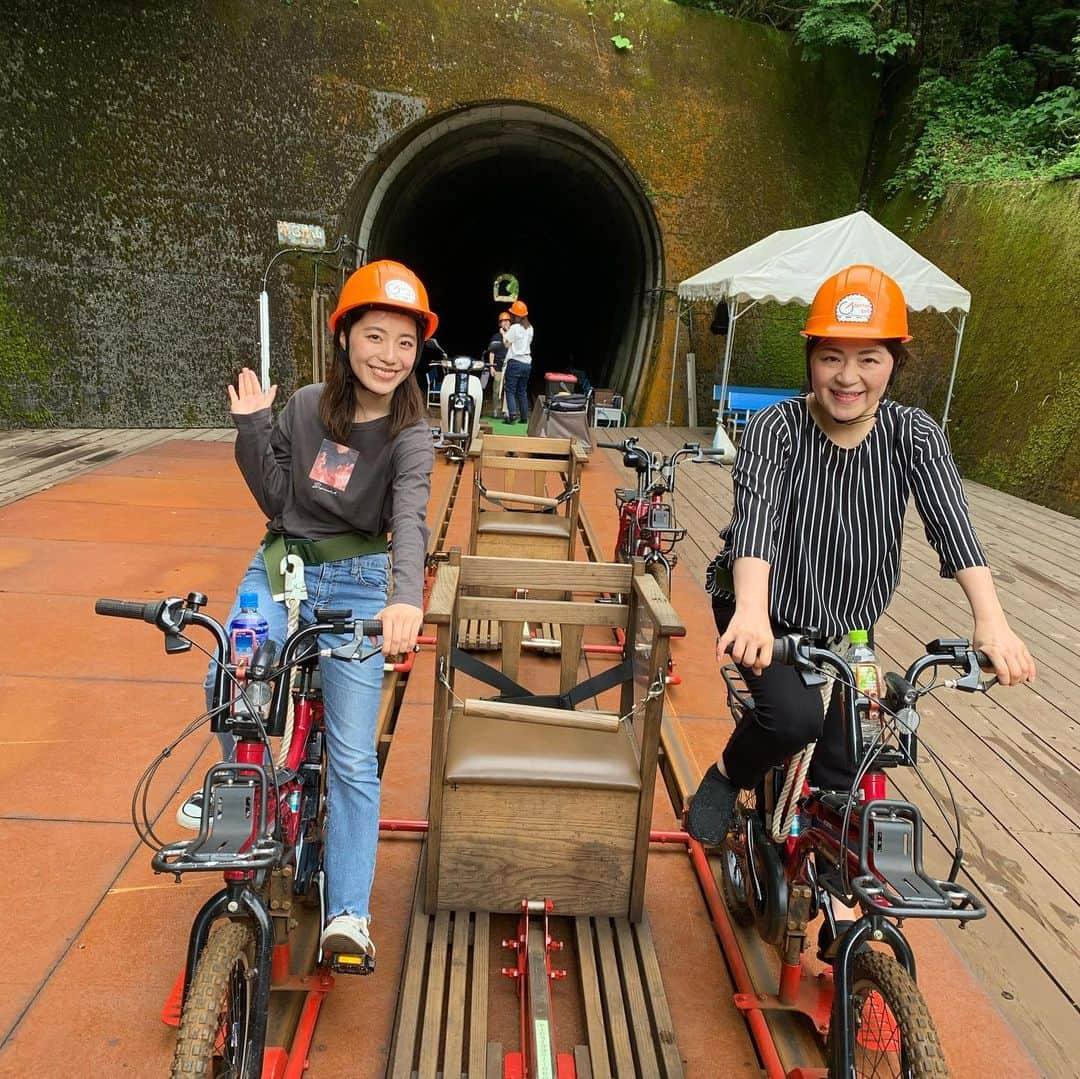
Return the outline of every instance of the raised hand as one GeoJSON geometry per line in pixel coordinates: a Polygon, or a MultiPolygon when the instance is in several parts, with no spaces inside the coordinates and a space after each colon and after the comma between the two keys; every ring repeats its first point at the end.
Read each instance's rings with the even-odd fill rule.
{"type": "Polygon", "coordinates": [[[258,377],[254,371],[244,367],[239,374],[236,389],[229,383],[228,388],[230,412],[235,415],[248,415],[270,407],[276,396],[278,386],[272,385],[268,391],[263,391],[258,377]]]}

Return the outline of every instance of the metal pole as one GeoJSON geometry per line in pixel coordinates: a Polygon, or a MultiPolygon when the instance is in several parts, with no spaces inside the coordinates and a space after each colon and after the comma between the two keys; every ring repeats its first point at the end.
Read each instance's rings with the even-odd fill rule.
{"type": "Polygon", "coordinates": [[[259,296],[259,320],[261,364],[260,369],[262,389],[267,392],[270,386],[270,362],[269,313],[268,294],[264,287],[259,296]]]}
{"type": "Polygon", "coordinates": [[[666,425],[671,427],[672,419],[672,411],[674,388],[677,360],[677,351],[681,321],[681,312],[682,308],[681,299],[677,294],[676,321],[676,329],[674,339],[672,358],[672,366],[669,390],[669,396],[666,425]]]}
{"type": "Polygon", "coordinates": [[[961,311],[959,319],[959,323],[955,330],[957,334],[954,355],[954,359],[950,376],[944,408],[942,423],[943,430],[947,431],[948,417],[960,353],[966,319],[966,312],[961,311]]]}
{"type": "Polygon", "coordinates": [[[723,424],[723,419],[731,358],[733,353],[733,342],[737,320],[739,316],[739,303],[737,297],[732,299],[729,317],[729,327],[725,347],[719,407],[718,426],[723,424]]]}

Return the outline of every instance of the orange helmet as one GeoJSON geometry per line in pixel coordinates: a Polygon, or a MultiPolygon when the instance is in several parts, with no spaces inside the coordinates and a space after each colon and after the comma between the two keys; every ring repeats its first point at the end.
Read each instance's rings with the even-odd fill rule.
{"type": "Polygon", "coordinates": [[[513,316],[520,317],[526,317],[528,314],[528,309],[525,303],[518,299],[513,302],[510,306],[509,311],[513,316]]]}
{"type": "Polygon", "coordinates": [[[903,294],[898,284],[878,268],[867,265],[853,265],[831,276],[817,289],[802,336],[819,338],[896,339],[905,342],[912,339],[908,331],[907,308],[903,294]]]}
{"type": "Polygon", "coordinates": [[[361,266],[347,279],[339,295],[338,304],[329,321],[331,332],[336,334],[342,317],[349,311],[360,307],[375,306],[408,314],[425,321],[423,336],[425,341],[434,334],[439,320],[430,308],[426,289],[418,277],[404,265],[390,260],[381,260],[361,266]]]}
{"type": "Polygon", "coordinates": [[[498,322],[504,319],[511,320],[513,316],[509,310],[507,310],[500,313],[498,317],[498,322]]]}

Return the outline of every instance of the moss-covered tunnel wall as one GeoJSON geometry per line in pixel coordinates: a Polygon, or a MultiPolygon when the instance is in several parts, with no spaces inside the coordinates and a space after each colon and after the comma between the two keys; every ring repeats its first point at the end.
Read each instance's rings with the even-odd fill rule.
{"type": "MultiPolygon", "coordinates": [[[[658,0],[535,0],[424,0],[406,5],[380,0],[154,0],[139,5],[7,0],[0,22],[0,396],[0,425],[201,425],[227,422],[223,385],[242,364],[257,364],[256,296],[261,273],[277,247],[274,224],[279,218],[321,224],[332,242],[358,223],[394,148],[467,108],[515,101],[578,127],[618,163],[638,190],[656,232],[656,284],[665,288],[769,232],[847,213],[855,206],[878,97],[869,69],[841,55],[806,65],[788,35],[658,0]],[[617,31],[631,38],[633,51],[618,52],[609,39],[617,31]]],[[[974,297],[950,424],[955,449],[968,475],[1074,513],[1078,505],[1077,248],[1080,238],[1077,184],[1035,188],[1009,185],[955,192],[927,223],[904,201],[873,207],[883,220],[970,288],[974,297]]],[[[280,261],[270,277],[273,377],[287,391],[312,376],[309,312],[313,265],[302,257],[280,261]]],[[[732,379],[789,386],[800,377],[799,308],[771,306],[740,320],[732,379]]],[[[658,422],[666,416],[675,316],[671,290],[640,298],[647,319],[633,405],[638,422],[658,422]]],[[[626,252],[600,251],[545,283],[537,323],[571,320],[590,308],[589,279],[626,276],[626,252]]],[[[939,321],[919,319],[918,361],[897,394],[940,413],[952,333],[939,321]]],[[[723,340],[707,333],[712,311],[699,304],[689,315],[676,372],[675,419],[686,418],[682,355],[689,340],[697,356],[699,417],[706,422],[723,340]]],[[[513,222],[512,192],[497,211],[513,222]]]]}
{"type": "MultiPolygon", "coordinates": [[[[877,208],[882,220],[973,293],[950,412],[949,431],[954,451],[966,476],[1076,516],[1080,510],[1080,182],[1034,184],[1015,182],[955,188],[928,219],[910,199],[902,198],[877,208]]],[[[916,361],[898,386],[898,396],[941,416],[956,335],[941,316],[926,314],[914,317],[912,350],[916,361]]]]}
{"type": "MultiPolygon", "coordinates": [[[[655,0],[583,3],[579,0],[421,0],[408,4],[378,0],[149,0],[141,5],[8,0],[0,24],[0,385],[0,415],[7,424],[110,425],[200,425],[226,422],[224,384],[240,365],[257,363],[256,299],[260,275],[276,248],[276,219],[321,223],[332,242],[357,219],[356,193],[368,190],[382,150],[403,133],[473,103],[522,102],[575,122],[620,159],[647,201],[659,234],[659,284],[669,286],[766,232],[848,212],[856,199],[877,92],[867,68],[838,57],[818,65],[804,64],[788,34],[655,0]],[[618,52],[609,39],[617,30],[634,42],[632,51],[618,52]]],[[[271,273],[272,372],[285,391],[310,376],[310,262],[285,260],[271,273]]],[[[674,297],[663,291],[641,301],[657,312],[634,403],[637,419],[654,422],[666,413],[674,321],[674,297]]],[[[535,320],[541,326],[589,309],[589,279],[624,273],[618,255],[599,249],[587,263],[567,265],[535,320]]],[[[698,347],[703,388],[710,383],[717,341],[698,347]]],[[[498,211],[513,220],[512,192],[498,211]]]]}

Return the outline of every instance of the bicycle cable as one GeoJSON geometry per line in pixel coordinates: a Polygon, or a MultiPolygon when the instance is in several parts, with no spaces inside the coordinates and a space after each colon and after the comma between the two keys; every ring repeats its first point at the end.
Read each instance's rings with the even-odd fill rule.
{"type": "MultiPolygon", "coordinates": [[[[875,759],[877,746],[884,745],[884,734],[887,728],[897,736],[898,746],[901,729],[896,712],[879,699],[878,704],[888,722],[883,722],[879,731],[864,752],[846,801],[840,838],[840,856],[841,882],[846,891],[850,892],[850,873],[848,864],[850,819],[855,807],[859,785],[875,759]]],[[[961,822],[955,796],[941,760],[925,740],[919,740],[935,762],[942,776],[952,806],[953,814],[952,820],[933,789],[927,782],[921,770],[909,754],[905,753],[907,764],[912,767],[955,840],[954,863],[962,856],[962,845],[960,839],[961,822]]],[[[858,692],[857,687],[834,672],[818,668],[819,672],[847,690],[858,692]]],[[[919,693],[924,697],[942,684],[934,681],[919,693]]]]}

